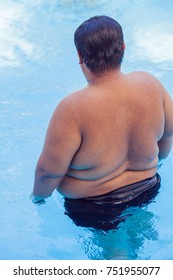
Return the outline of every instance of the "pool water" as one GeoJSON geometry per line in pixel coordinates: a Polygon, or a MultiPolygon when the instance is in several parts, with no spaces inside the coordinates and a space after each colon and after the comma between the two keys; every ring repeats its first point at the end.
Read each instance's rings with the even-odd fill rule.
{"type": "Polygon", "coordinates": [[[32,203],[29,197],[32,190],[35,165],[42,148],[46,129],[53,111],[62,98],[72,92],[84,86],[86,82],[80,70],[75,49],[73,43],[73,33],[80,23],[91,16],[105,14],[118,20],[124,29],[126,45],[126,52],[122,68],[124,72],[139,70],[147,71],[159,78],[173,98],[173,85],[172,81],[173,71],[173,20],[172,16],[173,4],[172,0],[162,1],[154,0],[148,1],[124,0],[120,1],[108,0],[63,0],[55,1],[37,0],[9,1],[1,0],[0,7],[0,149],[0,259],[10,260],[15,259],[60,259],[64,260],[75,259],[90,259],[95,260],[108,259],[173,259],[173,179],[172,175],[173,165],[173,150],[158,172],[162,178],[162,184],[158,194],[151,203],[142,207],[131,207],[126,210],[127,218],[116,228],[108,231],[78,226],[65,214],[63,197],[55,192],[43,205],[36,205],[32,203]]]}

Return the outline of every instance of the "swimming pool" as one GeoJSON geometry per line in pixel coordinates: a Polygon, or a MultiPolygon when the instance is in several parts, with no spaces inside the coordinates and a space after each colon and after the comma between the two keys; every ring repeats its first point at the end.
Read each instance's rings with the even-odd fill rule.
{"type": "Polygon", "coordinates": [[[124,0],[120,1],[104,0],[97,1],[93,0],[62,0],[56,1],[36,0],[6,1],[0,0],[0,7],[0,148],[0,245],[0,259],[51,259],[96,259],[173,259],[173,179],[172,175],[173,165],[173,150],[159,171],[162,178],[162,186],[154,201],[147,206],[141,207],[132,207],[127,210],[128,218],[115,230],[106,231],[77,226],[73,222],[65,213],[63,198],[56,191],[46,204],[34,205],[29,198],[32,188],[35,165],[43,144],[45,132],[51,115],[56,105],[64,96],[85,85],[85,80],[79,68],[75,49],[73,43],[73,34],[77,26],[84,20],[94,15],[105,14],[119,20],[124,30],[126,45],[126,51],[122,69],[126,72],[137,70],[145,70],[155,75],[162,82],[173,97],[173,85],[172,81],[173,69],[173,21],[172,16],[173,2],[153,0],[149,1],[124,0]]]}

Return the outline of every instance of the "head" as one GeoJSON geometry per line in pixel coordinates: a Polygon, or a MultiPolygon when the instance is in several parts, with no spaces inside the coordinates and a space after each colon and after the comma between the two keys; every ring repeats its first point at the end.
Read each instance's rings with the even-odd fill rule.
{"type": "Polygon", "coordinates": [[[123,34],[122,29],[119,23],[113,19],[107,16],[96,16],[87,20],[80,25],[75,32],[74,36],[74,40],[77,51],[80,58],[81,63],[85,63],[85,64],[92,74],[101,74],[108,71],[120,68],[123,58],[124,54],[124,45],[123,34]]]}

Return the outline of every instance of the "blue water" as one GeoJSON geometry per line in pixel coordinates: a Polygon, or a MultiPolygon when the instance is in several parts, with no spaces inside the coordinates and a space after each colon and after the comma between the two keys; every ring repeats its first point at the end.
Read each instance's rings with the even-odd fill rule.
{"type": "Polygon", "coordinates": [[[81,22],[94,15],[105,14],[119,20],[124,30],[126,45],[126,51],[122,71],[127,72],[138,70],[147,71],[159,78],[173,98],[173,20],[172,16],[173,4],[171,0],[164,1],[152,0],[148,1],[124,0],[120,1],[110,0],[83,0],[53,0],[49,1],[43,0],[25,0],[21,1],[1,0],[0,5],[0,259],[173,259],[173,179],[172,175],[173,165],[173,151],[160,170],[162,185],[159,193],[152,203],[142,208],[134,207],[127,210],[132,214],[115,230],[105,231],[86,228],[76,226],[68,216],[64,214],[63,198],[56,193],[44,204],[39,206],[32,203],[28,196],[32,190],[35,165],[43,144],[46,129],[53,111],[59,101],[68,94],[84,86],[86,82],[80,70],[73,42],[73,33],[81,22]]]}

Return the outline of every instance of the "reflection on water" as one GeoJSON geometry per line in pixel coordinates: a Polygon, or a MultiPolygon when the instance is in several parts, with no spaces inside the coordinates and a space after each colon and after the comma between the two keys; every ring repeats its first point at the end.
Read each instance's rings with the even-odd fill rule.
{"type": "Polygon", "coordinates": [[[11,1],[1,1],[0,6],[0,42],[1,40],[0,49],[0,66],[19,66],[20,62],[18,58],[18,51],[22,52],[26,57],[30,57],[35,58],[35,49],[34,45],[25,38],[25,34],[30,18],[29,14],[24,4],[11,1]]]}
{"type": "Polygon", "coordinates": [[[75,23],[75,27],[89,17],[99,14],[106,14],[111,16],[120,21],[125,31],[125,37],[130,46],[126,47],[131,52],[127,54],[131,58],[135,57],[142,60],[149,60],[153,63],[157,63],[162,67],[160,63],[164,63],[163,66],[168,65],[166,66],[173,67],[173,57],[172,53],[173,41],[173,27],[171,21],[171,15],[169,15],[167,11],[173,7],[171,1],[167,1],[164,5],[161,5],[160,1],[150,1],[150,3],[142,0],[140,1],[135,1],[122,0],[120,5],[118,1],[110,0],[108,5],[107,0],[96,1],[88,0],[83,1],[75,0],[68,0],[64,1],[60,1],[52,1],[50,5],[46,5],[45,1],[41,1],[42,5],[44,2],[45,7],[49,12],[53,12],[60,21],[68,21],[75,23]],[[134,10],[138,14],[138,18],[134,17],[134,10]],[[151,19],[146,21],[146,15],[151,19]],[[145,9],[146,14],[142,11],[145,9]],[[66,14],[68,14],[68,18],[67,20],[66,14]]]}
{"type": "MultiPolygon", "coordinates": [[[[97,14],[106,14],[111,16],[118,20],[122,25],[125,32],[125,39],[127,43],[127,61],[131,61],[135,58],[143,61],[148,60],[160,66],[173,68],[173,55],[172,51],[173,45],[173,27],[171,22],[171,18],[167,11],[171,5],[169,1],[162,6],[160,5],[160,1],[155,1],[148,3],[145,1],[130,1],[122,0],[120,6],[117,1],[110,0],[108,5],[106,0],[97,1],[89,0],[82,1],[74,0],[57,1],[53,0],[48,2],[46,0],[28,1],[8,1],[2,0],[0,4],[0,40],[4,43],[0,45],[0,66],[20,66],[20,59],[19,54],[23,54],[26,59],[36,60],[43,59],[45,44],[40,45],[40,40],[37,33],[37,39],[34,38],[35,29],[41,33],[42,41],[44,36],[49,36],[48,31],[44,33],[43,28],[47,29],[50,24],[54,30],[55,26],[60,33],[60,24],[62,29],[65,24],[65,33],[69,27],[68,22],[71,26],[69,34],[72,40],[74,29],[84,20],[97,14]],[[150,20],[146,22],[146,17],[143,11],[144,8],[150,20]],[[138,18],[134,17],[134,5],[135,7],[135,12],[138,13],[138,18]],[[41,30],[39,26],[39,22],[43,25],[41,30]],[[28,36],[32,32],[33,36],[28,36]]],[[[53,45],[52,50],[54,51],[53,45]]]]}
{"type": "Polygon", "coordinates": [[[172,50],[173,46],[173,29],[172,25],[168,26],[168,29],[165,23],[165,27],[164,24],[161,26],[153,26],[151,30],[142,29],[142,28],[138,30],[138,27],[134,35],[134,37],[136,44],[137,49],[136,54],[136,55],[140,57],[144,60],[150,60],[154,63],[167,63],[170,68],[172,68],[173,66],[173,54],[172,50]]]}

